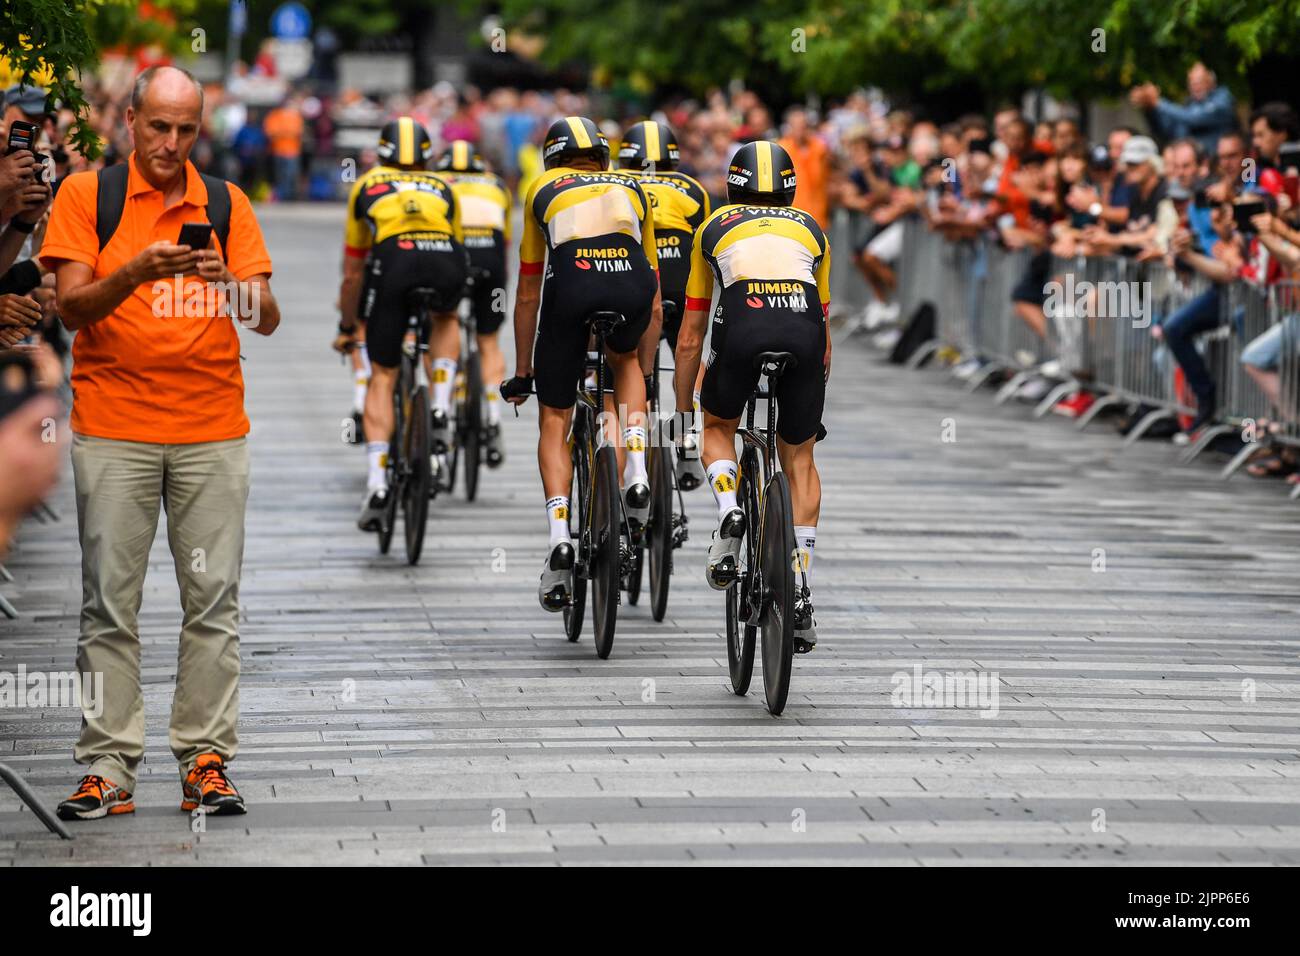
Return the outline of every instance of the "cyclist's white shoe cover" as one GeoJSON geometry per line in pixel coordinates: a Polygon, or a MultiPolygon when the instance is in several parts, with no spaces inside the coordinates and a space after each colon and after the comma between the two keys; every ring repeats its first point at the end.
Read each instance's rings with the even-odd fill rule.
{"type": "Polygon", "coordinates": [[[568,542],[560,542],[553,547],[544,562],[539,585],[539,600],[543,608],[552,612],[562,611],[571,601],[572,579],[575,561],[575,552],[572,544],[568,542]]]}
{"type": "Polygon", "coordinates": [[[706,570],[706,579],[712,589],[725,590],[737,577],[739,566],[739,557],[744,529],[744,513],[739,507],[729,510],[722,518],[718,529],[714,531],[710,545],[706,570]]]}

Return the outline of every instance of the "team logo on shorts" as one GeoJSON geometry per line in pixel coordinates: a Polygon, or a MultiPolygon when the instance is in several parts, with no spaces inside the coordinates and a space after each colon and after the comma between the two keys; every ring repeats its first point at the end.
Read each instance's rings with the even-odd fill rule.
{"type": "Polygon", "coordinates": [[[757,296],[748,296],[746,300],[747,305],[752,308],[763,308],[763,301],[761,297],[757,296]]]}
{"type": "Polygon", "coordinates": [[[591,269],[591,263],[584,259],[576,259],[574,264],[577,267],[585,271],[591,269]]]}
{"type": "Polygon", "coordinates": [[[414,249],[416,244],[412,241],[403,239],[404,240],[398,240],[397,244],[398,248],[406,250],[414,249]]]}

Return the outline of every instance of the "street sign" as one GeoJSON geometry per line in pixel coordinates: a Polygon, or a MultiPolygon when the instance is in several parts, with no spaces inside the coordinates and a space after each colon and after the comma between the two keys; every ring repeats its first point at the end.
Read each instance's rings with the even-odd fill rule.
{"type": "Polygon", "coordinates": [[[305,7],[300,3],[291,0],[279,5],[272,14],[270,26],[273,36],[282,40],[300,40],[309,38],[312,24],[311,16],[305,7]]]}

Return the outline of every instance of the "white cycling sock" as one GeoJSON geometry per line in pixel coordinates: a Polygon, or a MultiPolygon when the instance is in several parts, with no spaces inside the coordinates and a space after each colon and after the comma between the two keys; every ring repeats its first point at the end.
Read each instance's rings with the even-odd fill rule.
{"type": "Polygon", "coordinates": [[[372,441],[367,443],[368,463],[369,467],[368,478],[368,490],[372,492],[386,490],[387,486],[386,466],[389,449],[389,442],[372,441]]]}
{"type": "Polygon", "coordinates": [[[571,542],[568,523],[570,499],[566,496],[559,495],[548,498],[546,505],[550,535],[550,546],[553,550],[558,543],[571,542]]]}
{"type": "Polygon", "coordinates": [[[624,441],[626,452],[626,459],[623,477],[623,483],[625,487],[630,486],[638,481],[648,483],[645,459],[645,448],[646,432],[644,428],[635,426],[628,426],[624,432],[624,441]]]}
{"type": "Polygon", "coordinates": [[[812,526],[795,526],[794,530],[802,569],[806,583],[810,583],[811,571],[816,535],[816,525],[812,526]]]}
{"type": "Polygon", "coordinates": [[[456,359],[435,358],[432,363],[433,372],[431,402],[433,408],[449,414],[452,394],[458,363],[456,359]]]}
{"type": "Polygon", "coordinates": [[[498,385],[489,386],[484,389],[484,395],[486,400],[487,414],[487,420],[489,425],[496,425],[500,423],[502,401],[498,385]]]}
{"type": "Polygon", "coordinates": [[[354,410],[359,413],[364,413],[369,382],[369,378],[358,371],[354,381],[354,410]]]}
{"type": "Polygon", "coordinates": [[[738,471],[738,464],[733,460],[720,459],[713,462],[706,470],[708,480],[718,506],[720,519],[737,507],[736,482],[738,471]]]}

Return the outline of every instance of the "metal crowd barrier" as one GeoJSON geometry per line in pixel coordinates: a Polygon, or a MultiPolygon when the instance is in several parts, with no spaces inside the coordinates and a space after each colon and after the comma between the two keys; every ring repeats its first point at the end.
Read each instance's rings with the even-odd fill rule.
{"type": "MultiPolygon", "coordinates": [[[[1011,251],[990,240],[950,241],[915,218],[906,221],[897,295],[904,321],[925,304],[936,309],[935,336],[913,354],[908,366],[915,367],[942,350],[986,363],[967,383],[971,392],[998,373],[1009,376],[996,401],[1007,401],[1028,377],[1039,374],[1057,383],[1034,410],[1040,418],[1068,394],[1083,386],[1098,396],[1091,409],[1076,422],[1082,430],[1106,408],[1117,405],[1136,406],[1144,413],[1128,432],[1126,444],[1133,444],[1161,420],[1195,416],[1197,403],[1158,327],[1184,306],[1211,288],[1211,281],[1189,269],[1121,257],[1039,258],[1036,263],[1049,299],[1044,304],[1045,334],[1040,336],[1013,311],[1012,292],[1028,274],[1033,256],[1027,251],[1011,251]]],[[[1223,434],[1241,431],[1247,444],[1222,473],[1227,479],[1260,447],[1256,438],[1300,449],[1300,283],[1288,281],[1261,287],[1239,280],[1219,287],[1219,326],[1194,340],[1217,386],[1218,404],[1215,419],[1184,452],[1188,462],[1223,434]],[[1272,379],[1275,398],[1241,362],[1245,348],[1269,331],[1280,338],[1280,362],[1272,379]],[[1265,434],[1257,434],[1258,424],[1266,419],[1274,423],[1265,434]]],[[[1291,495],[1300,498],[1300,485],[1291,495]]]]}

